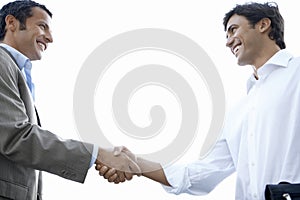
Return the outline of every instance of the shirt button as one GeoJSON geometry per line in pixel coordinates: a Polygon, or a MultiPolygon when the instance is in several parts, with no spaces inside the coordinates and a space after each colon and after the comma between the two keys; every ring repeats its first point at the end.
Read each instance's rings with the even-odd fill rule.
{"type": "Polygon", "coordinates": [[[253,163],[252,161],[251,166],[254,167],[255,165],[254,161],[253,163]]]}
{"type": "Polygon", "coordinates": [[[252,195],[254,196],[252,197],[257,198],[257,194],[256,193],[252,195]]]}

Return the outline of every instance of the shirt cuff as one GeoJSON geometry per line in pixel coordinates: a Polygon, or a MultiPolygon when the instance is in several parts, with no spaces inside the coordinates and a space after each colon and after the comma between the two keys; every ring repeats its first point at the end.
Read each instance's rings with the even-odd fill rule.
{"type": "Polygon", "coordinates": [[[191,184],[189,180],[188,171],[186,164],[179,164],[175,165],[166,167],[163,167],[164,172],[168,181],[171,186],[166,186],[162,184],[162,186],[166,192],[175,194],[179,195],[178,194],[186,192],[185,190],[191,186],[191,184]]]}
{"type": "Polygon", "coordinates": [[[98,146],[94,144],[93,149],[93,150],[90,163],[89,168],[90,168],[94,165],[98,155],[98,146]]]}

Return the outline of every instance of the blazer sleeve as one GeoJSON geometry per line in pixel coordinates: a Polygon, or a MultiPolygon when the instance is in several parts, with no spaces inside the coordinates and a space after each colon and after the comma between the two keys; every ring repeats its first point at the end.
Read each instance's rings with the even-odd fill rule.
{"type": "Polygon", "coordinates": [[[0,138],[0,153],[9,160],[24,166],[58,175],[64,178],[79,182],[84,182],[89,166],[91,159],[91,153],[94,145],[74,140],[63,140],[49,131],[43,129],[36,124],[36,117],[32,100],[24,78],[22,73],[10,57],[4,51],[0,51],[0,138]]]}

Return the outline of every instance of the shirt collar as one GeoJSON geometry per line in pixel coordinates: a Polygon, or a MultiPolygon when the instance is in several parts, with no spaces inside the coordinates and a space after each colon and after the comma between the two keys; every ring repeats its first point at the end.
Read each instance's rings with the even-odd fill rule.
{"type": "Polygon", "coordinates": [[[32,64],[29,58],[28,58],[24,55],[12,47],[3,43],[0,43],[0,46],[4,47],[6,50],[10,52],[10,53],[13,57],[14,58],[17,65],[20,70],[24,75],[27,85],[32,95],[33,99],[35,98],[34,85],[34,84],[32,81],[31,74],[32,64]]]}
{"type": "Polygon", "coordinates": [[[293,58],[292,54],[291,54],[286,50],[281,50],[276,53],[261,67],[257,70],[257,73],[259,80],[256,80],[255,76],[253,75],[252,74],[247,83],[247,92],[249,92],[253,85],[258,81],[266,79],[273,71],[281,67],[285,68],[289,66],[288,65],[289,61],[293,58]]]}
{"type": "Polygon", "coordinates": [[[23,70],[24,67],[31,69],[32,66],[30,61],[29,58],[28,58],[17,50],[10,46],[6,44],[2,43],[0,43],[0,46],[4,47],[5,49],[9,51],[16,61],[18,66],[20,70],[23,70]]]}

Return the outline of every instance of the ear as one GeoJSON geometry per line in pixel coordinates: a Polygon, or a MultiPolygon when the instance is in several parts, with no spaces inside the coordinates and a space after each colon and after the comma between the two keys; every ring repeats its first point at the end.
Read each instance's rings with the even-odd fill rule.
{"type": "Polygon", "coordinates": [[[271,26],[271,20],[268,18],[264,18],[260,20],[257,24],[258,28],[261,33],[263,33],[267,31],[268,31],[271,26]]]}
{"type": "Polygon", "coordinates": [[[6,25],[6,30],[11,30],[9,31],[14,32],[18,27],[19,21],[12,15],[7,15],[5,19],[6,25]]]}

